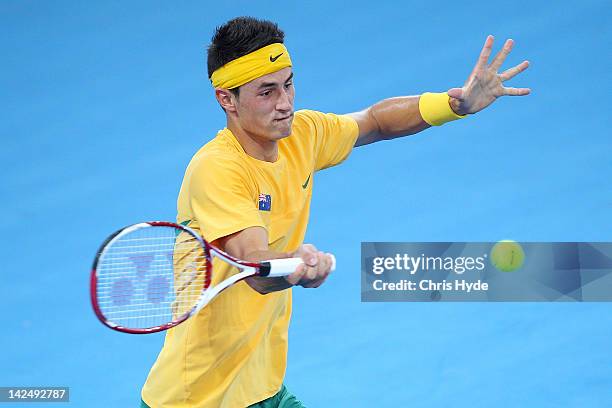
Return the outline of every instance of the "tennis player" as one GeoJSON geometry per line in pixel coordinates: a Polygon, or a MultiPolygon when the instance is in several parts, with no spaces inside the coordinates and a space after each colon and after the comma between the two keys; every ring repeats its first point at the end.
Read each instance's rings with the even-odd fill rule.
{"type": "MultiPolygon", "coordinates": [[[[297,256],[305,261],[291,276],[276,278],[253,278],[238,284],[219,296],[197,315],[167,332],[164,344],[142,390],[142,407],[165,408],[303,407],[283,383],[287,363],[288,331],[292,305],[292,287],[296,285],[309,288],[319,287],[330,274],[331,257],[310,244],[303,244],[316,172],[343,162],[354,147],[415,133],[479,112],[504,95],[520,96],[529,94],[529,88],[506,88],[502,84],[527,68],[527,61],[503,72],[498,72],[514,43],[509,39],[489,65],[494,37],[487,37],[478,61],[463,87],[451,89],[444,93],[427,93],[417,96],[397,97],[381,101],[360,112],[342,115],[306,110],[294,111],[294,89],[291,57],[284,45],[284,33],[272,22],[243,17],[231,20],[217,29],[208,50],[208,72],[218,103],[226,114],[227,126],[195,154],[186,171],[178,199],[178,221],[198,231],[208,240],[237,258],[254,261],[297,256]]],[[[229,265],[221,262],[214,265],[213,285],[232,274],[229,265]]]]}

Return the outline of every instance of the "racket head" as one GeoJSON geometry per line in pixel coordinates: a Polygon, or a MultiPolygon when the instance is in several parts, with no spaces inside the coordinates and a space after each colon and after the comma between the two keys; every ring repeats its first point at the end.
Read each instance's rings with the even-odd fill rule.
{"type": "Polygon", "coordinates": [[[163,221],[153,221],[132,225],[122,228],[107,238],[98,251],[93,264],[90,281],[90,293],[92,306],[97,317],[106,326],[117,331],[135,334],[153,333],[165,330],[180,324],[194,312],[199,300],[211,284],[212,272],[212,262],[209,244],[194,231],[182,225],[163,221]]]}

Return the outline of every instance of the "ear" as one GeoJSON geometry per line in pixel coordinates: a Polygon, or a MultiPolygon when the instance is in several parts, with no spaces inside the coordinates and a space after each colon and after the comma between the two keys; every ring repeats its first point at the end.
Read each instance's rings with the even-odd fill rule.
{"type": "Polygon", "coordinates": [[[217,100],[223,109],[227,112],[236,112],[236,99],[234,95],[228,89],[220,88],[215,88],[215,96],[217,100]]]}

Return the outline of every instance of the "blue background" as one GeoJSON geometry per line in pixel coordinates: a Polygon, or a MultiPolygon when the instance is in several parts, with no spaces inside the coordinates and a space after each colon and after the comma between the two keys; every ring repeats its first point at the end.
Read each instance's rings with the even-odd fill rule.
{"type": "Polygon", "coordinates": [[[310,407],[473,406],[603,407],[612,402],[612,316],[610,303],[365,304],[360,302],[360,241],[494,241],[507,238],[526,241],[612,241],[612,142],[610,134],[610,2],[601,1],[513,2],[504,5],[488,2],[356,2],[349,8],[345,2],[317,0],[303,4],[239,1],[212,7],[203,2],[65,2],[5,1],[0,4],[0,64],[2,224],[0,385],[70,385],[72,407],[136,407],[141,387],[161,345],[164,335],[132,336],[111,332],[96,320],[89,305],[88,284],[90,263],[101,241],[116,228],[141,220],[174,219],[176,198],[185,167],[195,151],[226,124],[207,81],[204,52],[215,26],[241,14],[276,20],[285,31],[294,64],[297,107],[342,113],[358,110],[386,97],[441,91],[464,84],[488,33],[496,35],[495,52],[509,36],[517,42],[504,68],[528,59],[533,65],[508,85],[532,87],[533,94],[524,98],[504,98],[476,116],[410,137],[358,148],[343,165],[317,174],[307,241],[337,254],[339,269],[320,290],[296,289],[286,385],[310,407]]]}

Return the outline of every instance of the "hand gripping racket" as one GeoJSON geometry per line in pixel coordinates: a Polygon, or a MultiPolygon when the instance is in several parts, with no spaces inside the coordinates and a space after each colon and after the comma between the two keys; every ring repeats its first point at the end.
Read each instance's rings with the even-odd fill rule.
{"type": "MultiPolygon", "coordinates": [[[[96,315],[103,324],[117,331],[139,334],[159,332],[178,325],[199,311],[223,290],[240,281],[252,276],[277,277],[291,275],[303,261],[299,258],[276,259],[259,262],[250,262],[239,260],[212,246],[192,229],[178,224],[158,221],[135,224],[119,230],[106,239],[99,250],[93,264],[90,281],[91,302],[96,315]],[[239,269],[240,271],[211,288],[214,256],[239,269]]],[[[335,269],[335,260],[332,255],[332,270],[335,269]]]]}

